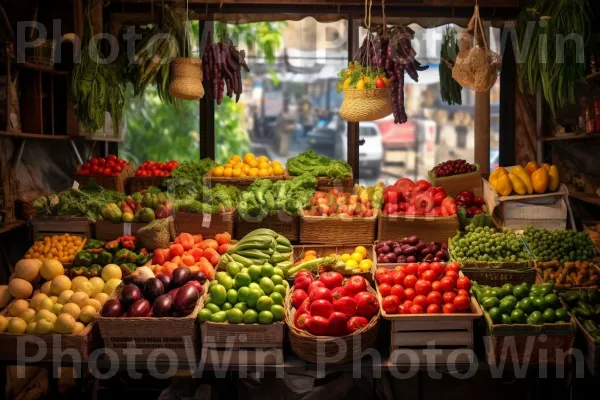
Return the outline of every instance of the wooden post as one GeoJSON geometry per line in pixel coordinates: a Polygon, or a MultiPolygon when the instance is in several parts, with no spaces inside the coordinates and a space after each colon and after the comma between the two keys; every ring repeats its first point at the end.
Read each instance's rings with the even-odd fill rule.
{"type": "Polygon", "coordinates": [[[475,137],[475,153],[474,158],[476,163],[479,164],[481,173],[486,174],[490,172],[490,91],[486,92],[476,92],[475,97],[475,123],[474,127],[475,137]]]}

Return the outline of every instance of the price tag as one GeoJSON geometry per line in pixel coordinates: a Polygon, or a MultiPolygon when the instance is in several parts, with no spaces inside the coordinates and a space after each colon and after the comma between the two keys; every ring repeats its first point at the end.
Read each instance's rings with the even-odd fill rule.
{"type": "Polygon", "coordinates": [[[78,189],[80,185],[78,181],[74,180],[72,187],[72,188],[76,190],[78,189]]]}
{"type": "Polygon", "coordinates": [[[205,214],[207,213],[203,214],[203,218],[202,225],[203,228],[207,228],[210,227],[212,216],[211,214],[205,214]]]}
{"type": "Polygon", "coordinates": [[[131,223],[123,223],[123,235],[131,236],[131,223]]]}

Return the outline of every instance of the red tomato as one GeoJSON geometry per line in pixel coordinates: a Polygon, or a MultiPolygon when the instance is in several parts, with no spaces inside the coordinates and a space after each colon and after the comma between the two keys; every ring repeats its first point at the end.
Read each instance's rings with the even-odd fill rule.
{"type": "Polygon", "coordinates": [[[435,291],[431,291],[427,296],[427,300],[429,304],[433,304],[440,305],[442,304],[442,296],[439,292],[435,291]]]}
{"type": "Polygon", "coordinates": [[[422,306],[416,304],[411,307],[410,308],[410,314],[422,314],[424,311],[422,306]]]}
{"type": "MultiPolygon", "coordinates": [[[[306,270],[301,270],[296,274],[296,278],[303,276],[303,277],[307,277],[307,276],[311,278],[311,283],[313,279],[314,281],[314,276],[310,271],[306,270]]],[[[198,241],[202,241],[202,240],[200,235],[200,240],[198,241]]]]}
{"type": "Polygon", "coordinates": [[[456,285],[458,289],[463,289],[468,292],[471,288],[471,283],[470,278],[462,276],[464,277],[459,277],[457,281],[457,285],[456,285]]]}
{"type": "Polygon", "coordinates": [[[388,273],[381,275],[380,274],[379,281],[378,279],[379,284],[386,283],[390,285],[391,287],[394,283],[392,277],[392,276],[388,271],[388,273]]]}
{"type": "Polygon", "coordinates": [[[414,288],[415,288],[415,292],[419,295],[426,295],[430,292],[432,291],[432,283],[427,280],[422,279],[417,281],[414,288]]]}
{"type": "Polygon", "coordinates": [[[98,165],[100,166],[104,166],[106,162],[105,158],[101,157],[99,157],[98,159],[97,157],[98,165]]]}
{"type": "Polygon", "coordinates": [[[452,270],[450,270],[446,272],[445,276],[451,278],[456,282],[458,278],[459,277],[457,272],[452,270]]]}
{"type": "Polygon", "coordinates": [[[320,300],[324,300],[330,303],[333,301],[333,298],[330,290],[324,287],[314,287],[311,293],[309,290],[309,297],[312,303],[313,302],[320,300]]]}
{"type": "Polygon", "coordinates": [[[375,278],[378,283],[381,283],[380,280],[381,275],[389,274],[389,270],[385,268],[381,267],[375,271],[375,278]]]}
{"type": "Polygon", "coordinates": [[[346,288],[342,286],[335,288],[331,291],[331,292],[333,299],[336,300],[346,296],[346,288]]]}
{"type": "Polygon", "coordinates": [[[426,262],[423,262],[419,264],[418,269],[418,276],[421,277],[424,272],[429,270],[430,268],[430,264],[426,262]]]}
{"type": "Polygon", "coordinates": [[[416,283],[418,280],[416,276],[411,274],[406,276],[403,283],[404,288],[414,288],[416,283]]]}
{"type": "Polygon", "coordinates": [[[451,314],[456,313],[456,308],[453,303],[444,304],[442,310],[444,314],[451,314]]]}
{"type": "Polygon", "coordinates": [[[308,287],[307,292],[309,296],[310,297],[312,293],[316,288],[320,287],[325,288],[325,286],[323,282],[321,281],[313,281],[308,287]]]}
{"type": "Polygon", "coordinates": [[[112,174],[112,169],[110,168],[104,168],[103,171],[104,176],[111,176],[112,174]]]}
{"type": "Polygon", "coordinates": [[[444,272],[444,268],[442,264],[439,262],[434,262],[430,264],[430,270],[431,270],[436,273],[436,277],[439,277],[444,272]]]}
{"type": "Polygon", "coordinates": [[[436,281],[432,282],[432,290],[436,291],[441,292],[442,288],[441,283],[440,281],[436,281]]]}
{"type": "Polygon", "coordinates": [[[296,275],[296,277],[294,281],[294,287],[297,289],[301,289],[307,291],[310,284],[313,282],[314,278],[311,273],[300,275],[301,271],[296,275]]]}
{"type": "Polygon", "coordinates": [[[319,316],[311,316],[308,322],[307,329],[308,332],[316,336],[324,336],[327,334],[329,321],[327,316],[327,318],[319,316]]]}
{"type": "Polygon", "coordinates": [[[353,316],[355,317],[352,317],[348,320],[347,325],[348,332],[352,333],[357,331],[365,327],[369,324],[369,322],[366,318],[358,316],[353,316]]]}
{"type": "Polygon", "coordinates": [[[95,166],[99,165],[98,164],[98,159],[96,158],[94,158],[89,161],[90,165],[95,166]]]}
{"type": "Polygon", "coordinates": [[[453,292],[445,292],[442,297],[445,304],[449,304],[453,303],[454,300],[457,295],[453,292]]]}
{"type": "Polygon", "coordinates": [[[397,312],[399,314],[409,314],[409,310],[405,308],[403,304],[399,305],[397,312]]]}
{"type": "Polygon", "coordinates": [[[404,307],[405,310],[407,314],[410,313],[410,308],[415,304],[411,301],[409,300],[407,300],[400,306],[404,307]]]}
{"type": "Polygon", "coordinates": [[[425,270],[421,276],[421,279],[431,282],[433,282],[437,280],[438,276],[433,270],[425,270]]]}
{"type": "Polygon", "coordinates": [[[416,275],[418,271],[418,264],[416,263],[410,263],[406,265],[406,270],[405,274],[408,275],[416,275]]]}
{"type": "MultiPolygon", "coordinates": [[[[392,287],[388,284],[387,283],[383,283],[378,286],[379,291],[382,297],[390,296],[392,287]]],[[[394,286],[396,286],[395,284],[394,286]]]]}
{"type": "Polygon", "coordinates": [[[387,313],[391,314],[396,313],[399,305],[400,305],[400,301],[397,296],[390,295],[382,299],[382,309],[387,313]]]}
{"type": "Polygon", "coordinates": [[[376,314],[379,308],[379,303],[376,296],[369,292],[361,292],[354,297],[357,302],[357,315],[367,317],[365,318],[370,318],[376,314]]]}
{"type": "MultiPolygon", "coordinates": [[[[347,291],[349,295],[353,296],[356,294],[367,290],[367,282],[365,278],[359,275],[355,275],[350,277],[344,286],[345,286],[347,291]]],[[[340,273],[340,277],[343,279],[340,273]]],[[[341,283],[337,286],[341,286],[341,283]]]]}
{"type": "Polygon", "coordinates": [[[445,292],[451,292],[454,290],[455,286],[455,281],[450,277],[445,277],[440,281],[442,289],[445,292]]]}
{"type": "Polygon", "coordinates": [[[375,84],[376,88],[385,88],[386,86],[385,82],[381,77],[377,77],[375,81],[375,84]]]}
{"type": "Polygon", "coordinates": [[[391,289],[391,295],[394,295],[398,297],[400,301],[403,301],[405,299],[405,295],[404,288],[400,285],[394,285],[391,289]]]}
{"type": "Polygon", "coordinates": [[[408,273],[407,272],[407,266],[405,265],[402,265],[398,266],[394,269],[400,271],[405,274],[405,277],[408,273]]]}
{"type": "Polygon", "coordinates": [[[470,296],[469,292],[464,289],[458,289],[456,293],[458,294],[456,295],[463,295],[467,297],[471,297],[470,296]]]}
{"type": "Polygon", "coordinates": [[[85,176],[90,175],[90,170],[88,169],[82,169],[79,171],[79,175],[85,176]]]}
{"type": "Polygon", "coordinates": [[[418,295],[414,298],[413,303],[416,305],[418,305],[425,309],[429,304],[429,303],[426,296],[422,295],[418,295]]]}
{"type": "Polygon", "coordinates": [[[113,161],[117,159],[117,157],[113,154],[109,154],[108,156],[107,154],[106,160],[108,160],[113,161]]]}
{"type": "Polygon", "coordinates": [[[392,274],[392,279],[394,284],[399,285],[403,285],[404,280],[406,276],[403,271],[397,270],[399,271],[394,271],[392,274]]]}
{"type": "Polygon", "coordinates": [[[350,317],[340,312],[332,312],[328,319],[328,325],[327,334],[331,336],[343,336],[348,333],[347,322],[350,317]]]}
{"type": "Polygon", "coordinates": [[[115,165],[117,166],[113,167],[113,171],[117,173],[123,172],[122,171],[122,167],[119,165],[115,165]]]}
{"type": "Polygon", "coordinates": [[[406,288],[404,291],[405,297],[406,299],[411,301],[415,298],[416,294],[415,290],[411,288],[406,288]]]}
{"type": "Polygon", "coordinates": [[[429,314],[437,314],[441,313],[441,310],[440,305],[436,304],[431,304],[427,307],[426,312],[429,314]]]}
{"type": "Polygon", "coordinates": [[[106,160],[105,166],[109,168],[111,168],[115,167],[115,162],[111,160],[107,161],[106,160]]]}
{"type": "Polygon", "coordinates": [[[469,310],[470,306],[470,302],[468,297],[463,295],[458,295],[454,298],[453,303],[454,305],[458,311],[465,311],[469,310]]]}
{"type": "Polygon", "coordinates": [[[297,319],[295,319],[295,326],[299,329],[309,330],[308,329],[309,324],[310,326],[311,317],[309,314],[303,313],[305,314],[299,314],[297,319]]]}
{"type": "MultiPolygon", "coordinates": [[[[330,289],[330,290],[336,287],[341,286],[343,281],[343,277],[339,272],[331,271],[326,271],[328,272],[323,272],[318,279],[324,283],[326,288],[330,289]]],[[[366,284],[365,287],[366,289],[366,284]]]]}
{"type": "Polygon", "coordinates": [[[446,272],[448,271],[452,271],[459,272],[460,270],[460,264],[457,262],[451,262],[447,263],[445,268],[446,272]]]}
{"type": "Polygon", "coordinates": [[[353,297],[345,296],[333,302],[333,307],[334,311],[342,313],[350,317],[356,315],[356,310],[357,304],[353,297]]]}
{"type": "Polygon", "coordinates": [[[333,311],[332,303],[326,300],[320,299],[319,300],[311,301],[310,310],[310,314],[313,316],[320,316],[324,318],[329,318],[329,317],[333,311]]]}
{"type": "Polygon", "coordinates": [[[81,169],[85,169],[90,170],[92,165],[91,164],[90,162],[87,162],[83,164],[81,169]]]}

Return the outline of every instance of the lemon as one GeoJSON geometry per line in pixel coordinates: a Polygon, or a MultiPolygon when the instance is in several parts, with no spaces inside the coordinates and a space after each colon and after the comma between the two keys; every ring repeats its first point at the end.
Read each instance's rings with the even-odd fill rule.
{"type": "Polygon", "coordinates": [[[51,321],[53,324],[56,320],[57,316],[50,311],[44,309],[37,312],[35,319],[34,317],[34,322],[39,322],[43,320],[51,321]]]}
{"type": "Polygon", "coordinates": [[[36,311],[46,310],[50,311],[54,305],[54,302],[49,298],[45,298],[47,299],[42,300],[36,309],[36,311]]]}
{"type": "Polygon", "coordinates": [[[86,306],[89,299],[89,296],[84,292],[75,292],[71,297],[70,302],[75,304],[81,308],[85,307],[86,306]]]}
{"type": "Polygon", "coordinates": [[[69,302],[70,299],[74,292],[71,290],[64,290],[58,297],[58,303],[63,305],[69,302]]]}
{"type": "Polygon", "coordinates": [[[102,307],[107,300],[108,300],[109,296],[109,295],[103,292],[102,293],[98,293],[95,297],[94,295],[94,299],[99,301],[102,307]]]}
{"type": "Polygon", "coordinates": [[[106,282],[112,279],[122,279],[122,272],[119,266],[115,264],[109,264],[103,268],[101,273],[102,279],[106,282]]]}
{"type": "Polygon", "coordinates": [[[88,306],[92,306],[98,313],[101,310],[102,306],[102,305],[99,300],[97,300],[93,298],[92,298],[88,300],[88,306]]]}
{"type": "Polygon", "coordinates": [[[30,308],[30,306],[28,301],[23,299],[17,299],[12,302],[9,306],[8,311],[8,315],[12,317],[18,317],[22,313],[29,308],[30,308]]]}
{"type": "Polygon", "coordinates": [[[364,260],[359,263],[359,267],[362,272],[369,272],[372,266],[372,262],[369,260],[364,260]]]}
{"type": "Polygon", "coordinates": [[[19,315],[19,318],[23,319],[24,321],[28,323],[32,321],[35,317],[36,315],[36,311],[33,309],[29,308],[25,310],[19,315]]]}
{"type": "Polygon", "coordinates": [[[350,254],[346,253],[344,253],[343,255],[342,253],[341,260],[344,262],[346,262],[351,259],[351,258],[350,254]]]}
{"type": "Polygon", "coordinates": [[[50,311],[54,314],[58,316],[61,312],[63,305],[64,304],[56,303],[55,303],[50,311]]]}
{"type": "Polygon", "coordinates": [[[87,324],[93,321],[95,315],[97,311],[96,310],[93,306],[89,305],[87,305],[81,309],[79,319],[82,323],[87,324]]]}
{"type": "Polygon", "coordinates": [[[108,295],[112,294],[112,293],[121,283],[121,279],[110,279],[110,280],[106,282],[103,292],[107,294],[108,295]]]}
{"type": "Polygon", "coordinates": [[[61,314],[64,313],[70,314],[76,321],[79,319],[80,313],[80,308],[77,304],[73,303],[68,303],[63,306],[61,310],[61,314]]]}
{"type": "Polygon", "coordinates": [[[63,312],[57,319],[54,325],[54,330],[58,333],[65,334],[69,334],[73,332],[76,326],[76,322],[74,318],[69,314],[63,312]]]}
{"type": "Polygon", "coordinates": [[[46,320],[41,320],[36,323],[36,324],[34,328],[34,334],[47,334],[51,333],[54,329],[54,322],[53,322],[46,320]]]}
{"type": "Polygon", "coordinates": [[[0,332],[5,332],[8,326],[8,320],[5,316],[1,315],[0,316],[0,332]]]}
{"type": "Polygon", "coordinates": [[[72,333],[79,333],[81,332],[85,329],[85,325],[84,324],[80,322],[76,322],[75,326],[72,333]]]}
{"type": "Polygon", "coordinates": [[[51,294],[50,290],[52,281],[47,281],[41,286],[40,291],[42,293],[47,295],[51,294]]]}
{"type": "Polygon", "coordinates": [[[28,334],[33,334],[35,329],[35,327],[37,324],[36,322],[32,321],[33,322],[29,322],[26,328],[25,333],[28,334]]]}
{"type": "Polygon", "coordinates": [[[355,260],[351,259],[345,262],[347,267],[356,268],[358,267],[358,263],[355,260]]]}
{"type": "Polygon", "coordinates": [[[363,255],[363,258],[367,257],[367,251],[365,247],[363,246],[357,246],[354,251],[355,253],[359,253],[363,255]]]}
{"type": "Polygon", "coordinates": [[[364,258],[362,254],[354,252],[351,256],[352,261],[353,260],[357,262],[355,263],[360,263],[364,258]]]}
{"type": "Polygon", "coordinates": [[[60,275],[55,277],[52,281],[51,286],[51,293],[57,296],[61,294],[63,291],[72,289],[71,288],[71,281],[67,276],[63,275],[60,275]]]}
{"type": "Polygon", "coordinates": [[[17,334],[24,334],[27,327],[27,324],[23,319],[16,317],[11,319],[8,323],[7,327],[7,331],[10,333],[17,334]]]}

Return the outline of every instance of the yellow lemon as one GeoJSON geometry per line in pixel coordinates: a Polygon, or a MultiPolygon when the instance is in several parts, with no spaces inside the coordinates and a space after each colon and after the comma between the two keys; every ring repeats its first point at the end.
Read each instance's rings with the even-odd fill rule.
{"type": "Polygon", "coordinates": [[[367,255],[367,251],[365,247],[363,246],[357,246],[355,249],[355,253],[359,253],[363,255],[363,257],[364,259],[367,255]]]}
{"type": "Polygon", "coordinates": [[[351,259],[347,261],[346,262],[346,266],[353,268],[357,268],[358,267],[358,263],[355,260],[351,259]]]}
{"type": "Polygon", "coordinates": [[[256,158],[254,154],[250,153],[246,153],[243,158],[244,162],[249,163],[256,158]]]}
{"type": "Polygon", "coordinates": [[[342,253],[341,260],[344,262],[346,262],[350,260],[351,258],[350,254],[346,253],[344,253],[343,255],[342,253]]]}
{"type": "Polygon", "coordinates": [[[98,293],[95,297],[94,295],[94,299],[99,301],[102,306],[103,306],[106,301],[108,300],[109,296],[109,295],[103,292],[102,293],[98,293]]]}
{"type": "Polygon", "coordinates": [[[36,315],[36,311],[33,309],[29,308],[25,310],[19,315],[19,318],[23,319],[24,321],[28,323],[32,321],[35,317],[36,315]]]}
{"type": "Polygon", "coordinates": [[[232,168],[230,167],[226,168],[224,170],[223,176],[226,177],[231,177],[232,175],[232,168]]]}
{"type": "Polygon", "coordinates": [[[344,80],[343,87],[344,89],[348,89],[350,85],[351,81],[351,77],[349,77],[344,80]]]}
{"type": "Polygon", "coordinates": [[[351,255],[351,259],[359,263],[364,259],[363,255],[360,253],[359,253],[356,252],[351,255]]]}
{"type": "Polygon", "coordinates": [[[28,334],[33,334],[35,329],[35,327],[37,324],[36,322],[32,321],[30,322],[29,322],[26,328],[25,333],[28,334]]]}
{"type": "Polygon", "coordinates": [[[231,158],[232,161],[239,162],[242,160],[240,156],[238,155],[233,155],[231,158]]]}
{"type": "Polygon", "coordinates": [[[27,323],[23,320],[22,319],[17,317],[18,318],[12,318],[8,323],[7,330],[9,333],[18,334],[24,334],[27,327],[27,323]]]}
{"type": "Polygon", "coordinates": [[[84,324],[80,322],[76,322],[75,327],[72,333],[78,333],[82,332],[85,328],[85,326],[84,324]]]}
{"type": "Polygon", "coordinates": [[[81,309],[80,308],[77,304],[73,303],[68,303],[63,306],[61,310],[61,314],[64,313],[70,314],[75,320],[78,320],[79,318],[80,313],[81,309]]]}
{"type": "Polygon", "coordinates": [[[68,303],[70,299],[74,292],[71,290],[65,290],[59,295],[57,303],[65,305],[64,304],[68,303]]]}
{"type": "Polygon", "coordinates": [[[224,172],[224,168],[220,166],[213,168],[212,175],[216,177],[222,177],[224,172]]]}
{"type": "Polygon", "coordinates": [[[9,305],[8,310],[8,315],[12,317],[17,317],[20,315],[26,310],[30,308],[29,302],[26,300],[22,299],[18,299],[16,300],[15,300],[9,305]]]}
{"type": "Polygon", "coordinates": [[[371,268],[371,266],[369,262],[371,260],[364,260],[359,263],[359,268],[360,268],[362,272],[368,272],[371,268]]]}
{"type": "Polygon", "coordinates": [[[83,292],[75,292],[71,297],[70,302],[75,304],[79,306],[81,308],[86,306],[89,299],[89,295],[87,293],[83,292]]]}
{"type": "Polygon", "coordinates": [[[82,323],[87,324],[93,321],[95,315],[97,311],[96,310],[93,306],[89,305],[87,305],[81,309],[80,316],[79,318],[82,323]]]}
{"type": "Polygon", "coordinates": [[[8,326],[8,320],[5,316],[1,315],[0,316],[0,332],[5,332],[8,326]]]}

